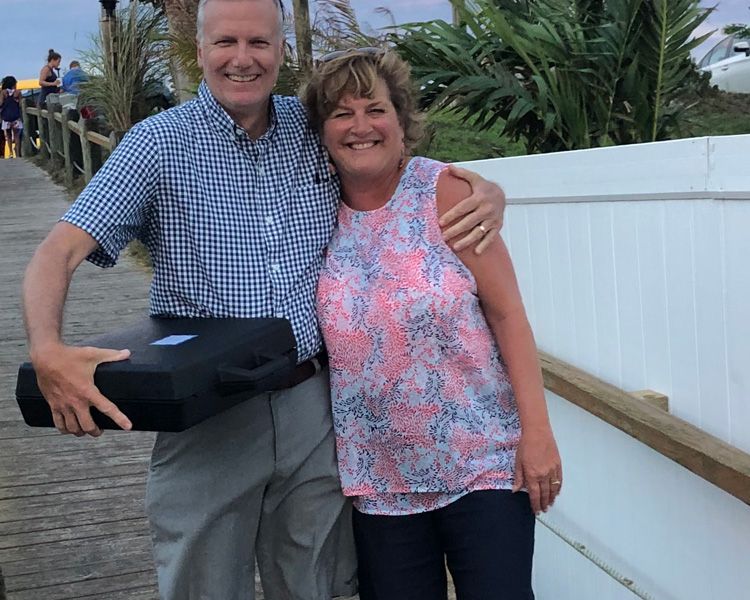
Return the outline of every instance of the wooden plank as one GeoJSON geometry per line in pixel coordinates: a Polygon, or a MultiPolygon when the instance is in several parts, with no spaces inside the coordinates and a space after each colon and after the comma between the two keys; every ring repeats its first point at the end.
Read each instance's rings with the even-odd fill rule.
{"type": "Polygon", "coordinates": [[[6,576],[13,579],[13,588],[18,590],[43,586],[52,583],[70,583],[84,579],[90,579],[104,577],[110,575],[118,575],[131,570],[144,570],[143,565],[148,564],[151,553],[151,541],[144,536],[139,544],[122,551],[119,555],[118,560],[114,560],[107,555],[106,548],[100,548],[97,553],[87,552],[77,555],[74,562],[61,569],[59,558],[52,556],[36,561],[13,562],[5,568],[6,576]]]}
{"type": "Polygon", "coordinates": [[[37,429],[54,432],[54,435],[39,436],[31,438],[27,436],[20,439],[2,441],[3,457],[0,457],[0,465],[4,458],[20,455],[27,456],[38,454],[54,453],[104,451],[111,452],[127,450],[129,453],[138,454],[150,453],[154,440],[154,436],[149,434],[144,435],[140,432],[129,432],[125,434],[107,430],[98,438],[77,438],[73,436],[59,434],[56,429],[39,428],[37,429]]]}
{"type": "MultiPolygon", "coordinates": [[[[72,491],[82,493],[91,490],[98,490],[112,488],[126,488],[133,485],[138,485],[145,480],[145,465],[136,465],[129,471],[122,469],[116,469],[111,476],[97,478],[86,472],[79,479],[72,475],[50,483],[34,483],[37,477],[31,476],[28,480],[16,479],[20,484],[0,487],[0,502],[22,498],[29,498],[35,496],[51,496],[55,494],[62,494],[72,491]]],[[[43,476],[38,478],[43,480],[43,476]]]]}
{"type": "Polygon", "coordinates": [[[47,116],[47,109],[40,109],[37,121],[38,130],[40,145],[40,152],[42,157],[48,160],[50,156],[49,145],[49,124],[47,116]]]}
{"type": "MultiPolygon", "coordinates": [[[[114,590],[104,593],[95,593],[90,595],[78,596],[76,600],[159,600],[158,588],[154,585],[136,588],[130,588],[122,590],[114,590]]],[[[256,595],[257,600],[261,600],[262,596],[256,595]]]]}
{"type": "MultiPolygon", "coordinates": [[[[31,119],[32,114],[29,107],[27,98],[22,98],[21,103],[22,119],[25,135],[22,136],[22,155],[27,157],[32,155],[31,132],[37,129],[35,125],[32,130],[31,119]]],[[[1,595],[0,600],[2,600],[1,595]]]]}
{"type": "MultiPolygon", "coordinates": [[[[37,459],[33,457],[29,459],[23,456],[5,456],[0,459],[0,467],[5,466],[10,468],[23,469],[24,477],[31,476],[36,472],[53,474],[51,472],[69,465],[73,457],[68,453],[63,454],[51,453],[45,459],[44,463],[48,468],[39,468],[37,459]]],[[[147,457],[142,450],[134,454],[118,455],[110,455],[105,451],[101,453],[94,452],[92,447],[92,452],[85,452],[78,454],[81,458],[85,457],[89,460],[86,465],[75,465],[75,472],[84,472],[80,470],[90,467],[97,469],[105,469],[109,467],[120,467],[124,465],[143,465],[147,457]]]]}
{"type": "Polygon", "coordinates": [[[104,490],[89,490],[87,494],[76,492],[70,492],[52,497],[46,496],[25,498],[21,503],[20,499],[0,501],[0,536],[55,529],[63,522],[68,526],[75,526],[90,523],[107,523],[119,518],[138,518],[144,515],[144,500],[145,484],[126,488],[108,488],[104,490]]]}
{"type": "MultiPolygon", "coordinates": [[[[18,549],[33,546],[68,540],[83,540],[100,537],[104,531],[99,524],[86,524],[74,527],[63,526],[53,530],[28,532],[22,535],[8,535],[0,539],[0,550],[18,549]]],[[[106,529],[108,535],[127,532],[136,529],[143,529],[145,524],[145,517],[123,519],[115,522],[109,523],[106,529]]]]}
{"type": "Polygon", "coordinates": [[[98,133],[90,131],[86,133],[86,138],[92,143],[105,148],[111,151],[111,141],[109,137],[102,135],[98,133]]]}
{"type": "Polygon", "coordinates": [[[35,439],[41,437],[52,437],[59,438],[60,434],[55,430],[43,428],[31,428],[24,424],[20,419],[20,412],[18,412],[16,407],[13,407],[15,420],[0,420],[0,447],[4,447],[5,440],[26,439],[35,439]]]}
{"type": "Polygon", "coordinates": [[[630,393],[632,395],[643,401],[652,405],[661,410],[668,412],[669,410],[669,399],[667,395],[650,390],[639,390],[630,393]]]}
{"type": "Polygon", "coordinates": [[[89,131],[87,121],[83,120],[81,123],[81,141],[85,182],[88,183],[101,166],[103,162],[101,141],[105,139],[109,142],[108,139],[95,132],[89,131]]]}
{"type": "Polygon", "coordinates": [[[59,101],[59,96],[55,95],[51,95],[47,97],[48,115],[48,134],[49,150],[52,162],[57,168],[62,167],[61,155],[63,150],[62,145],[62,125],[57,123],[56,118],[61,107],[59,101]]]}
{"type": "Polygon", "coordinates": [[[9,600],[41,600],[68,600],[74,598],[81,598],[88,595],[127,590],[133,587],[142,587],[152,582],[154,578],[153,570],[143,570],[137,571],[131,566],[129,571],[125,571],[121,574],[116,576],[89,578],[66,584],[60,584],[56,583],[42,587],[37,587],[21,590],[11,589],[12,580],[7,581],[9,600]]]}
{"type": "MultiPolygon", "coordinates": [[[[25,518],[28,511],[41,510],[46,506],[74,505],[78,508],[88,506],[88,502],[94,502],[101,499],[115,500],[122,499],[124,505],[127,498],[136,497],[142,500],[146,479],[145,474],[136,474],[123,477],[104,477],[100,479],[80,479],[76,481],[67,481],[36,486],[33,494],[10,496],[0,499],[0,508],[3,512],[2,522],[9,522],[25,518]]],[[[21,490],[28,490],[28,487],[22,487],[21,490]]]]}
{"type": "MultiPolygon", "coordinates": [[[[103,594],[97,593],[90,595],[78,596],[76,600],[159,600],[158,589],[154,586],[148,586],[140,588],[131,588],[123,590],[113,590],[103,594]]],[[[261,600],[262,596],[256,594],[256,599],[261,600]]]]}
{"type": "Polygon", "coordinates": [[[45,544],[23,546],[9,549],[0,549],[0,563],[7,569],[13,569],[16,562],[29,562],[33,563],[48,558],[68,559],[72,555],[84,552],[96,553],[100,552],[99,557],[109,552],[109,556],[114,557],[126,552],[143,538],[150,539],[148,531],[143,529],[112,533],[102,532],[99,536],[90,538],[84,543],[79,539],[54,540],[45,544]]]}
{"type": "Polygon", "coordinates": [[[102,464],[101,458],[95,454],[88,456],[70,452],[64,455],[54,463],[45,455],[37,455],[33,461],[15,465],[4,463],[0,466],[0,498],[19,497],[16,490],[25,489],[31,494],[38,494],[42,488],[68,482],[79,482],[83,480],[94,480],[99,486],[103,480],[113,479],[116,485],[118,478],[130,476],[145,476],[149,462],[149,454],[145,453],[138,456],[129,456],[120,463],[102,464]],[[25,468],[25,472],[20,475],[14,473],[25,468]]]}
{"type": "Polygon", "coordinates": [[[750,503],[750,455],[701,430],[689,423],[636,398],[617,388],[545,353],[539,352],[546,388],[628,434],[749,505],[750,503]]]}
{"type": "Polygon", "coordinates": [[[79,117],[76,109],[64,108],[61,117],[61,133],[64,164],[64,176],[65,184],[69,186],[72,185],[75,172],[73,165],[73,148],[72,133],[68,125],[71,122],[77,122],[79,117]]]}
{"type": "Polygon", "coordinates": [[[726,272],[723,310],[725,323],[731,324],[727,332],[727,356],[726,373],[729,398],[729,411],[731,415],[730,430],[730,439],[732,443],[750,452],[750,370],[747,365],[750,355],[750,320],[748,316],[748,299],[750,295],[750,270],[747,266],[747,259],[750,254],[750,237],[747,225],[750,221],[750,202],[738,202],[722,207],[722,235],[725,249],[725,267],[726,272]]]}

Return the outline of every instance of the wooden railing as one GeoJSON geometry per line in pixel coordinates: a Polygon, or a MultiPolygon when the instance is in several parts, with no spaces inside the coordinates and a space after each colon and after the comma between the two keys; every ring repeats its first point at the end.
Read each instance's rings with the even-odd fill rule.
{"type": "Polygon", "coordinates": [[[750,506],[750,455],[660,408],[654,403],[626,392],[545,353],[539,352],[545,388],[626,433],[742,501],[750,506]]]}
{"type": "Polygon", "coordinates": [[[68,108],[64,109],[54,96],[49,96],[46,109],[27,105],[26,99],[22,99],[22,115],[25,131],[23,153],[25,157],[33,154],[31,137],[33,132],[38,131],[39,149],[43,156],[59,166],[63,171],[65,183],[71,184],[77,173],[82,174],[87,184],[116,145],[115,135],[105,136],[92,129],[90,122],[80,117],[76,109],[68,108]]]}

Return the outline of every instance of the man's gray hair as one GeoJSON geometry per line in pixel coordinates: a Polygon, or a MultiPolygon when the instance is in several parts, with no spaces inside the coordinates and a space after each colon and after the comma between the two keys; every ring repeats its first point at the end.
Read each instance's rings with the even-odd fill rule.
{"type": "MultiPolygon", "coordinates": [[[[196,23],[196,31],[198,42],[202,41],[203,35],[203,30],[205,7],[210,0],[200,0],[198,5],[196,23]]],[[[285,10],[283,0],[274,0],[279,9],[280,17],[280,26],[282,33],[285,19],[285,10]]]]}

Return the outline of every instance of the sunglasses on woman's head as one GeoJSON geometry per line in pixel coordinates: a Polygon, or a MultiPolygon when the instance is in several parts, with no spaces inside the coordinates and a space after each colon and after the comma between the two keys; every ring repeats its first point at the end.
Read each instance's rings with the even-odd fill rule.
{"type": "Polygon", "coordinates": [[[384,54],[386,50],[384,48],[370,47],[364,47],[360,48],[352,48],[333,51],[322,56],[316,62],[319,64],[325,63],[349,55],[356,55],[360,54],[370,56],[378,56],[384,54]]]}

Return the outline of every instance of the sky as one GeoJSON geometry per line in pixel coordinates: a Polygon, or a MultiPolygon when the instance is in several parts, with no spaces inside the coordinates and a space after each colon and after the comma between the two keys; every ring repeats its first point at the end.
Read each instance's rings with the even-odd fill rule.
{"type": "MultiPolygon", "coordinates": [[[[3,34],[0,38],[0,73],[13,75],[19,79],[36,78],[45,63],[48,49],[53,48],[63,55],[63,68],[72,60],[80,57],[79,50],[90,47],[90,37],[97,32],[100,6],[98,0],[0,0],[2,10],[3,34]]],[[[375,27],[391,24],[374,10],[378,6],[384,6],[391,10],[397,23],[438,19],[450,20],[451,14],[450,2],[446,0],[351,0],[360,22],[375,27]]],[[[718,4],[717,9],[698,33],[702,33],[717,29],[710,40],[693,53],[699,58],[715,43],[721,38],[720,28],[727,23],[740,22],[750,22],[750,0],[716,0],[703,3],[707,6],[718,4]]],[[[311,11],[316,3],[311,0],[311,11]]]]}

